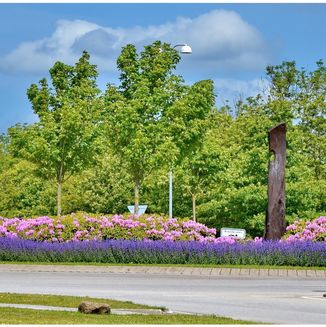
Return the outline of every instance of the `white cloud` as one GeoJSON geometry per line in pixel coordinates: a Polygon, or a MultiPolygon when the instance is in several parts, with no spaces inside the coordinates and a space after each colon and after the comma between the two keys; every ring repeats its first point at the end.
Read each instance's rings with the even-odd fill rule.
{"type": "Polygon", "coordinates": [[[60,60],[69,63],[74,62],[78,57],[78,55],[73,53],[72,49],[73,43],[88,32],[97,28],[98,25],[78,20],[74,21],[58,20],[56,29],[50,37],[35,41],[31,41],[22,43],[15,49],[0,61],[0,70],[7,72],[29,72],[34,73],[47,71],[52,66],[55,61],[60,60]]]}
{"type": "Polygon", "coordinates": [[[194,71],[198,70],[205,72],[235,70],[245,70],[262,69],[268,62],[267,48],[262,36],[257,29],[245,21],[235,11],[215,10],[194,18],[179,17],[175,21],[160,25],[154,25],[145,27],[137,26],[130,28],[114,28],[80,20],[69,21],[65,20],[59,20],[55,30],[52,35],[43,39],[21,43],[17,48],[4,57],[0,58],[0,71],[15,72],[36,73],[45,72],[58,60],[71,64],[79,58],[83,49],[91,53],[93,61],[103,70],[114,72],[116,59],[122,47],[128,43],[133,43],[139,48],[158,39],[172,44],[189,43],[193,49],[193,54],[181,63],[185,69],[194,71]]]}
{"type": "Polygon", "coordinates": [[[268,80],[264,79],[239,80],[235,79],[228,78],[226,79],[218,79],[214,80],[215,89],[217,94],[217,105],[224,105],[229,100],[229,105],[233,106],[237,100],[244,100],[248,97],[257,95],[258,93],[263,94],[268,90],[269,84],[268,80]]]}

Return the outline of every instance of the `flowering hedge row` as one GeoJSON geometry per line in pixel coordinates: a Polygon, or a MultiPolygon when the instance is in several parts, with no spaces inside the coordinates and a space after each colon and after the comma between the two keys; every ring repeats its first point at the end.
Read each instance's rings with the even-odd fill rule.
{"type": "Polygon", "coordinates": [[[322,216],[311,221],[304,221],[300,220],[296,221],[292,224],[287,227],[287,232],[284,237],[288,241],[326,241],[326,216],[322,216]]]}
{"type": "MultiPolygon", "coordinates": [[[[153,215],[131,215],[91,216],[81,213],[64,216],[59,218],[52,218],[48,216],[28,219],[16,218],[4,218],[0,217],[0,237],[17,238],[58,243],[68,242],[91,241],[112,239],[143,240],[196,241],[206,243],[228,243],[233,244],[237,242],[234,238],[216,238],[216,228],[209,228],[203,224],[192,221],[171,219],[153,215]]],[[[326,217],[322,216],[312,221],[297,221],[287,227],[287,231],[283,239],[288,242],[297,241],[326,241],[326,217]]],[[[261,238],[256,237],[255,241],[261,241],[261,238]]]]}
{"type": "Polygon", "coordinates": [[[10,219],[4,218],[0,218],[0,236],[4,237],[13,238],[17,237],[24,239],[61,243],[73,241],[117,239],[148,240],[164,240],[175,241],[179,240],[186,241],[213,242],[218,243],[222,241],[234,243],[235,241],[231,238],[216,238],[216,229],[208,227],[202,224],[192,221],[170,219],[158,216],[140,215],[142,216],[133,215],[93,216],[91,217],[82,213],[64,216],[59,218],[42,217],[26,219],[14,218],[10,219]]]}
{"type": "Polygon", "coordinates": [[[176,242],[160,240],[156,241],[124,240],[89,241],[61,243],[39,242],[14,238],[0,238],[0,261],[44,262],[114,263],[157,264],[243,264],[266,265],[310,266],[326,267],[326,243],[306,241],[294,242],[277,242],[273,241],[237,243],[233,244],[223,243],[204,243],[193,241],[176,242]]]}

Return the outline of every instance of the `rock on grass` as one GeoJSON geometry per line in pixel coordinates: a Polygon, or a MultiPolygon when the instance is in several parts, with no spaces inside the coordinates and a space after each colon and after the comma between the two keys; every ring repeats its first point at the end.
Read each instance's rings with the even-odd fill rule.
{"type": "Polygon", "coordinates": [[[89,314],[109,314],[111,313],[111,309],[109,305],[107,304],[102,303],[86,302],[82,302],[78,307],[78,311],[82,313],[89,314]]]}

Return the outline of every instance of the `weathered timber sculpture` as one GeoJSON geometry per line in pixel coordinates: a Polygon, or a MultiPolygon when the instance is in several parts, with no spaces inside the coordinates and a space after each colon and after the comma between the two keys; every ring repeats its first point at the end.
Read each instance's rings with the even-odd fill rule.
{"type": "Polygon", "coordinates": [[[285,173],[286,151],[286,125],[282,123],[269,130],[269,149],[274,155],[274,160],[269,160],[268,190],[268,207],[266,215],[264,239],[267,240],[279,240],[284,234],[286,229],[285,216],[285,173]]]}

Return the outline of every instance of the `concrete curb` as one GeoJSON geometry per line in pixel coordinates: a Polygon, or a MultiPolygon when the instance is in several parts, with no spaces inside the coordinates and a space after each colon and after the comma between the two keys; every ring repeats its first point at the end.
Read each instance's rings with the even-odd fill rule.
{"type": "Polygon", "coordinates": [[[326,278],[326,270],[318,270],[302,269],[298,270],[294,269],[264,269],[230,268],[217,268],[178,267],[140,266],[101,266],[79,265],[39,265],[17,264],[0,264],[0,272],[69,272],[92,273],[123,274],[142,274],[165,275],[203,276],[215,278],[222,277],[267,278],[294,278],[303,279],[326,278]]]}

